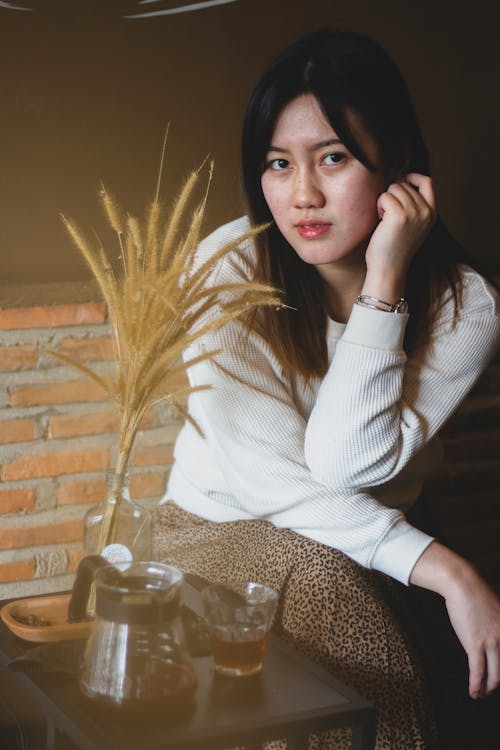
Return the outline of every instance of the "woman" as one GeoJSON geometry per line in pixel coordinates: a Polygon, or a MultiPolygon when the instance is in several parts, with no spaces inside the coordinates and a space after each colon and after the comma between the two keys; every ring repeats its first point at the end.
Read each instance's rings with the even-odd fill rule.
{"type": "MultiPolygon", "coordinates": [[[[186,354],[191,357],[202,350],[221,350],[215,359],[189,368],[191,384],[213,383],[213,389],[192,395],[188,408],[204,432],[203,440],[188,423],[179,435],[166,499],[155,517],[159,555],[211,580],[258,579],[280,588],[281,604],[277,626],[301,648],[328,665],[378,705],[377,749],[436,747],[427,678],[423,676],[411,594],[417,586],[442,596],[453,629],[468,657],[470,697],[492,694],[500,680],[500,600],[467,562],[407,520],[425,480],[436,468],[438,452],[435,436],[466,395],[495,352],[500,336],[500,319],[495,292],[478,273],[461,263],[460,249],[438,220],[427,154],[407,90],[396,67],[376,43],[358,34],[325,30],[301,38],[274,61],[257,84],[247,108],[243,132],[243,173],[250,223],[271,222],[254,243],[247,241],[217,269],[217,283],[253,277],[281,288],[287,309],[268,309],[210,335],[186,354]]],[[[246,217],[219,229],[200,245],[200,260],[249,228],[246,217]]],[[[455,737],[444,727],[440,745],[458,747],[467,729],[461,726],[455,737]]],[[[321,739],[327,747],[342,747],[346,737],[337,732],[321,739]]],[[[455,640],[443,611],[440,618],[455,640]]]]}

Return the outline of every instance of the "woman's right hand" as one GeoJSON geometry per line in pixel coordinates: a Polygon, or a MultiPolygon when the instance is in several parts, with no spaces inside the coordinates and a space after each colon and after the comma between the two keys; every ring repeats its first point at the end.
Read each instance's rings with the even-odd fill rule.
{"type": "Polygon", "coordinates": [[[469,669],[469,693],[472,698],[484,697],[500,686],[500,599],[470,564],[458,555],[437,542],[432,542],[416,563],[410,577],[410,582],[441,594],[445,600],[450,621],[468,657],[469,669]]]}
{"type": "Polygon", "coordinates": [[[380,221],[372,235],[365,256],[367,271],[362,293],[391,301],[403,295],[407,270],[412,259],[431,229],[436,217],[436,203],[432,179],[427,176],[416,173],[409,173],[404,180],[390,184],[385,192],[380,195],[377,202],[377,210],[380,221]]]}

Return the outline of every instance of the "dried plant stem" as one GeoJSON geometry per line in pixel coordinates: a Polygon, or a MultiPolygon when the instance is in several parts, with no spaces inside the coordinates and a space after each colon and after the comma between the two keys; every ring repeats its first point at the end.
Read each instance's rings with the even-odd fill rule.
{"type": "Polygon", "coordinates": [[[161,167],[154,199],[143,222],[129,215],[125,220],[118,204],[103,185],[99,191],[105,214],[116,235],[121,259],[121,274],[116,275],[98,238],[91,245],[71,220],[62,217],[67,230],[96,278],[107,306],[112,329],[115,358],[113,372],[103,377],[82,363],[58,352],[51,352],[62,361],[99,383],[118,408],[120,415],[119,442],[108,507],[99,532],[98,551],[116,539],[119,507],[122,499],[126,473],[135,437],[144,413],[164,398],[201,433],[200,428],[186,410],[183,401],[187,395],[205,387],[192,388],[178,383],[178,377],[186,368],[214,356],[216,352],[206,352],[183,364],[182,353],[196,339],[247,313],[252,307],[271,304],[282,306],[277,290],[242,278],[240,283],[216,284],[217,270],[227,254],[237,250],[239,243],[251,241],[254,235],[266,227],[253,228],[200,263],[196,254],[214,163],[209,164],[207,181],[194,207],[189,211],[201,175],[200,168],[190,175],[174,203],[169,220],[165,222],[159,196],[165,146],[164,141],[161,167]]]}
{"type": "Polygon", "coordinates": [[[107,511],[104,515],[99,533],[98,544],[99,551],[109,544],[113,544],[116,538],[118,513],[123,493],[127,468],[135,436],[136,428],[125,427],[120,433],[120,445],[112,483],[110,490],[109,502],[107,507],[107,511]]]}

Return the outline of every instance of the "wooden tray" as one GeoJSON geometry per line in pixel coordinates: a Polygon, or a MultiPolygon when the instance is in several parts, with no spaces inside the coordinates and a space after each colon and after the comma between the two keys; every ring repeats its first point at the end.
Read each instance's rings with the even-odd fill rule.
{"type": "Polygon", "coordinates": [[[0,617],[8,628],[17,636],[25,640],[36,642],[50,642],[64,640],[88,638],[92,624],[92,620],[73,623],[67,623],[68,606],[71,594],[52,594],[47,596],[40,596],[16,600],[5,605],[0,610],[0,617]],[[25,616],[34,615],[47,621],[50,625],[35,625],[25,624],[14,618],[14,614],[25,616]]]}

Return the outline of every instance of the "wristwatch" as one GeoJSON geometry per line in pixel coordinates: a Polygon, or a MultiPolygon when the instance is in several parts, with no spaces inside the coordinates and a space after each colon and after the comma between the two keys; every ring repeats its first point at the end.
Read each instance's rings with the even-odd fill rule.
{"type": "Polygon", "coordinates": [[[389,303],[367,294],[361,294],[356,297],[356,303],[363,306],[382,311],[398,314],[404,314],[408,313],[408,303],[406,299],[400,298],[393,303],[389,303]]]}

